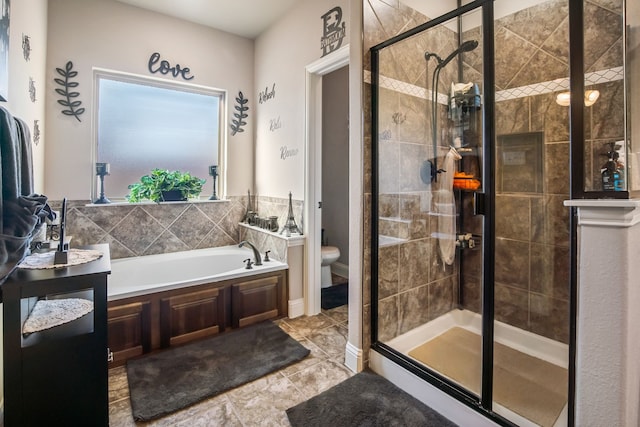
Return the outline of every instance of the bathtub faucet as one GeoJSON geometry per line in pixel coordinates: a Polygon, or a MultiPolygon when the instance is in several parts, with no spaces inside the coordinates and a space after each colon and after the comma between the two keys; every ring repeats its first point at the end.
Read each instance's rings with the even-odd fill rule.
{"type": "Polygon", "coordinates": [[[251,247],[254,253],[254,256],[255,260],[254,265],[258,266],[262,265],[262,261],[260,253],[254,245],[248,241],[244,240],[239,243],[239,247],[243,247],[246,244],[251,247]]]}

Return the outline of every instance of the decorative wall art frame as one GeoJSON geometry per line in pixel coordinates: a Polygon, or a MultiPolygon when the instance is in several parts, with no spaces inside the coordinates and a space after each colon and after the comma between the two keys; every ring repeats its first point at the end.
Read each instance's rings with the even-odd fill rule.
{"type": "Polygon", "coordinates": [[[10,46],[9,42],[10,10],[10,0],[0,0],[0,101],[8,101],[8,74],[9,46],[10,46]]]}
{"type": "Polygon", "coordinates": [[[83,103],[75,98],[80,97],[80,93],[71,89],[76,88],[80,85],[78,82],[71,81],[72,78],[77,77],[78,72],[71,69],[74,67],[72,61],[68,61],[64,68],[56,68],[57,73],[64,79],[54,77],[54,81],[62,88],[56,88],[54,91],[65,98],[56,101],[61,105],[66,108],[61,111],[63,115],[74,116],[79,122],[81,121],[79,116],[84,113],[85,108],[79,106],[83,103]]]}
{"type": "Polygon", "coordinates": [[[334,7],[322,16],[321,17],[323,24],[323,35],[321,38],[321,48],[323,52],[322,57],[340,48],[342,45],[343,40],[346,34],[346,23],[342,21],[342,16],[343,16],[341,7],[334,7]]]}
{"type": "Polygon", "coordinates": [[[236,111],[233,115],[236,119],[232,119],[232,122],[230,126],[232,131],[231,134],[233,136],[238,132],[244,132],[243,126],[247,124],[245,120],[249,115],[245,112],[250,109],[246,104],[248,103],[248,99],[244,98],[242,91],[238,91],[240,92],[236,98],[237,105],[233,106],[236,111]]]}

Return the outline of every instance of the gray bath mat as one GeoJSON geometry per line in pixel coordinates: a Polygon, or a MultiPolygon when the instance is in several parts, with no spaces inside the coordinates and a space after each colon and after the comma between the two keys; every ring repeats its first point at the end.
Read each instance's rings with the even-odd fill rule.
{"type": "Polygon", "coordinates": [[[146,421],[158,418],[261,377],[305,358],[311,352],[271,322],[267,321],[218,336],[127,361],[127,372],[133,417],[137,421],[146,421]]]}
{"type": "Polygon", "coordinates": [[[302,403],[287,410],[287,415],[293,427],[308,427],[321,426],[342,427],[375,426],[386,427],[390,426],[453,427],[457,425],[397,387],[386,379],[370,371],[366,371],[358,374],[314,397],[302,403]]]}

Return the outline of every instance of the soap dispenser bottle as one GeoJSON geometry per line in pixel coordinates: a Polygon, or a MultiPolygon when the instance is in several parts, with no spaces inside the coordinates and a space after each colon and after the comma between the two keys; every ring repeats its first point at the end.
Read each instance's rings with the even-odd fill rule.
{"type": "Polygon", "coordinates": [[[617,168],[611,152],[606,153],[609,155],[607,162],[602,166],[601,170],[602,186],[604,191],[615,191],[615,184],[614,186],[616,171],[617,168]]]}
{"type": "Polygon", "coordinates": [[[610,150],[605,154],[608,158],[607,162],[601,167],[602,185],[604,191],[624,191],[624,165],[619,160],[619,154],[617,150],[621,147],[614,143],[610,143],[610,150]]]}

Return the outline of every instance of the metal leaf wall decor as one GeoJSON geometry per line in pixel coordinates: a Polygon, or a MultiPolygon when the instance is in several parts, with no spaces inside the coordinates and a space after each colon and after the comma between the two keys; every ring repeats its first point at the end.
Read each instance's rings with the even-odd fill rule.
{"type": "Polygon", "coordinates": [[[74,116],[79,121],[81,121],[79,117],[85,111],[84,107],[79,106],[83,103],[79,100],[73,100],[78,97],[79,97],[80,93],[71,89],[79,87],[79,83],[69,80],[78,76],[78,72],[72,70],[73,66],[72,62],[68,61],[64,69],[60,68],[56,68],[57,73],[64,79],[54,77],[54,81],[63,88],[56,88],[55,91],[64,98],[57,101],[60,105],[67,108],[62,110],[63,115],[74,116]]]}
{"type": "Polygon", "coordinates": [[[230,126],[232,130],[232,136],[239,132],[244,132],[243,126],[247,124],[247,122],[243,120],[249,116],[245,112],[250,108],[246,104],[248,103],[248,99],[244,98],[243,94],[240,90],[236,100],[238,105],[234,106],[236,111],[233,115],[235,118],[230,126]]]}

